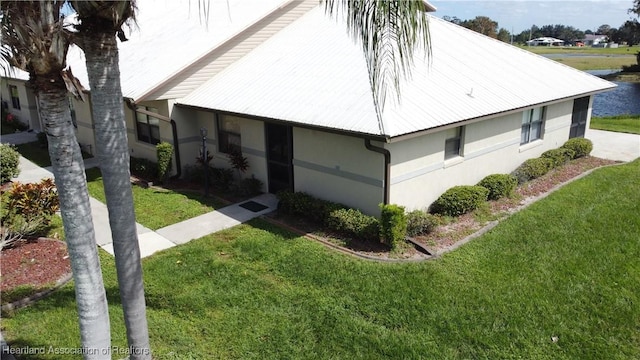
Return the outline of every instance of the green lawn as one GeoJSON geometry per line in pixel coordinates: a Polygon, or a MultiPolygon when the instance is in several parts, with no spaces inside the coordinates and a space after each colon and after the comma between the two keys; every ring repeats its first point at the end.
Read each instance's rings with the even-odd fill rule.
{"type": "Polygon", "coordinates": [[[627,56],[623,57],[573,57],[555,58],[554,60],[579,70],[591,70],[614,69],[622,69],[623,66],[629,66],[637,63],[635,56],[627,56]]]}
{"type": "MultiPolygon", "coordinates": [[[[630,164],[602,169],[563,188],[508,219],[483,236],[437,260],[418,263],[383,263],[360,260],[328,249],[311,240],[301,238],[259,220],[161,252],[143,261],[151,341],[155,359],[330,359],[379,359],[635,359],[640,358],[640,260],[640,220],[638,214],[640,199],[640,159],[630,164]]],[[[52,296],[3,320],[4,334],[16,347],[78,347],[79,343],[73,288],[69,285],[52,296]]],[[[103,254],[102,261],[110,308],[113,345],[122,348],[126,341],[113,258],[103,254]]],[[[44,354],[36,359],[52,359],[56,356],[44,354]]]]}
{"type": "Polygon", "coordinates": [[[621,46],[617,48],[604,48],[582,47],[559,47],[533,46],[519,45],[520,48],[539,54],[565,54],[598,55],[634,55],[638,52],[640,52],[640,46],[636,45],[631,47],[625,46],[621,46]]]}
{"type": "MultiPolygon", "coordinates": [[[[223,203],[212,197],[203,197],[200,193],[194,192],[177,192],[168,190],[153,188],[145,188],[134,185],[132,189],[133,191],[134,204],[137,222],[153,230],[155,230],[214,210],[223,206],[223,203]]],[[[99,168],[87,169],[87,183],[90,196],[106,204],[104,192],[104,187],[99,168]]]]}
{"type": "Polygon", "coordinates": [[[620,116],[602,117],[594,117],[591,119],[590,128],[594,129],[612,131],[619,132],[636,134],[640,134],[640,115],[618,115],[620,116]]]}
{"type": "MultiPolygon", "coordinates": [[[[36,141],[37,142],[33,142],[16,145],[18,152],[24,157],[41,167],[47,167],[51,166],[51,162],[47,147],[41,147],[40,143],[36,141]]],[[[83,152],[82,154],[84,159],[92,157],[91,155],[83,152]]]]}

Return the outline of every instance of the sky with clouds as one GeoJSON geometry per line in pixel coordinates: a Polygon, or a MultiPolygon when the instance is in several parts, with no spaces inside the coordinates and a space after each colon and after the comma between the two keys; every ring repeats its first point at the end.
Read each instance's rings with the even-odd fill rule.
{"type": "Polygon", "coordinates": [[[438,9],[433,15],[440,17],[446,16],[457,17],[463,20],[472,19],[478,16],[487,16],[509,31],[517,34],[529,28],[534,24],[538,26],[559,24],[567,26],[572,26],[583,31],[589,29],[593,31],[604,23],[616,28],[620,26],[626,21],[633,17],[626,11],[633,5],[633,0],[615,0],[581,1],[576,0],[536,1],[506,0],[499,1],[491,0],[433,0],[428,1],[438,9]]]}

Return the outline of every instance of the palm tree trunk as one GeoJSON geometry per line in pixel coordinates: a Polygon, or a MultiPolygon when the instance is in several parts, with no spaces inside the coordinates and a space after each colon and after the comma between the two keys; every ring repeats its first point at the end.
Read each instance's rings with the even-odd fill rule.
{"type": "Polygon", "coordinates": [[[97,155],[102,173],[112,235],[117,273],[131,359],[151,359],[143,283],[143,279],[130,178],[128,144],[119,69],[119,54],[114,32],[91,31],[83,37],[82,43],[86,58],[87,69],[91,91],[92,113],[95,129],[97,155]]]}
{"type": "MultiPolygon", "coordinates": [[[[44,124],[48,139],[50,156],[60,201],[60,207],[75,284],[75,288],[82,344],[85,350],[85,359],[111,359],[110,350],[110,326],[106,296],[97,249],[83,162],[72,123],[66,88],[51,82],[47,89],[40,90],[38,96],[39,114],[44,124]]],[[[60,78],[57,84],[63,83],[60,78]]]]}

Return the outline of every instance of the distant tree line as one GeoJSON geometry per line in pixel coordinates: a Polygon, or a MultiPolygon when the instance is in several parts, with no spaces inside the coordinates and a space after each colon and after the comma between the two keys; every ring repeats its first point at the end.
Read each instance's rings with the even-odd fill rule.
{"type": "MultiPolygon", "coordinates": [[[[573,43],[585,39],[585,35],[595,33],[590,30],[583,31],[572,26],[567,26],[559,24],[553,25],[545,25],[541,27],[534,25],[529,29],[524,30],[517,34],[512,34],[507,29],[498,27],[498,22],[486,16],[478,16],[473,19],[463,20],[456,17],[444,16],[443,19],[482,34],[505,42],[524,43],[529,40],[540,37],[551,37],[563,40],[567,43],[573,43]]],[[[617,43],[626,43],[630,45],[640,44],[640,23],[637,18],[625,22],[618,28],[614,28],[607,24],[602,25],[596,29],[595,34],[602,35],[607,35],[610,41],[617,43]]],[[[634,0],[632,8],[628,12],[640,16],[640,0],[634,0]]]]}

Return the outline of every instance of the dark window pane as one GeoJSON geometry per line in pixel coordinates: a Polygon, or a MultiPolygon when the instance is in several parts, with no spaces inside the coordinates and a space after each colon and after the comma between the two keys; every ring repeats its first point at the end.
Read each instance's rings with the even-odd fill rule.
{"type": "Polygon", "coordinates": [[[451,139],[447,139],[445,142],[445,159],[456,157],[460,155],[460,138],[453,138],[451,139]]]}

